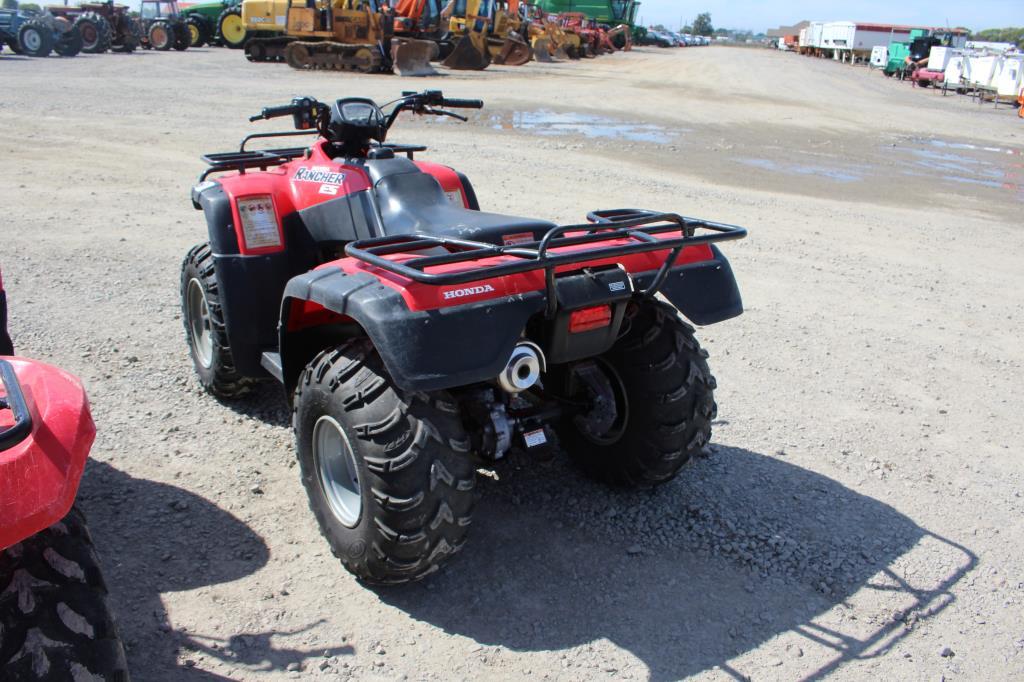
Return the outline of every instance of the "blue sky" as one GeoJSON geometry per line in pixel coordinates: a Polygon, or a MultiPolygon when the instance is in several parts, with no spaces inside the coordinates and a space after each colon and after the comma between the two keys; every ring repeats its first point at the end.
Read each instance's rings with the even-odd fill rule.
{"type": "Polygon", "coordinates": [[[1024,0],[932,0],[928,2],[899,2],[875,0],[841,2],[833,0],[799,0],[792,2],[759,2],[755,0],[642,0],[639,15],[647,25],[661,23],[672,29],[678,28],[680,19],[689,24],[699,12],[710,11],[714,27],[750,29],[761,31],[784,24],[788,25],[803,20],[837,20],[874,21],[886,23],[963,26],[975,30],[1013,26],[1024,26],[1024,0]]]}

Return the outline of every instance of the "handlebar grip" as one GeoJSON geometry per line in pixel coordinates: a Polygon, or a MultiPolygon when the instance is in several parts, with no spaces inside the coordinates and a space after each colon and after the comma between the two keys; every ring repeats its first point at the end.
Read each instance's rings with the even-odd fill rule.
{"type": "Polygon", "coordinates": [[[454,99],[446,98],[442,101],[441,106],[453,108],[460,108],[479,109],[483,108],[484,104],[482,100],[464,99],[454,99]]]}
{"type": "Polygon", "coordinates": [[[287,105],[284,105],[272,107],[264,107],[260,114],[249,118],[251,122],[263,119],[269,119],[278,117],[291,115],[297,112],[300,109],[294,104],[287,105]]]}

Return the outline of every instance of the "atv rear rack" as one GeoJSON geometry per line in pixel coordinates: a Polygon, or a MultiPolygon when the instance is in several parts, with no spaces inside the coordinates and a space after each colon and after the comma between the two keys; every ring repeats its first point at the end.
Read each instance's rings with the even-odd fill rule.
{"type": "Polygon", "coordinates": [[[429,235],[398,235],[355,241],[347,244],[345,252],[349,256],[417,282],[432,285],[450,285],[544,269],[549,314],[553,314],[558,305],[555,290],[555,271],[558,266],[614,257],[664,250],[671,251],[650,284],[640,295],[652,296],[660,289],[682,250],[688,247],[744,238],[747,234],[746,228],[641,209],[611,209],[588,213],[588,223],[553,227],[539,241],[501,246],[477,241],[429,235]],[[473,269],[439,273],[425,271],[429,267],[464,263],[508,255],[516,260],[473,269]],[[385,257],[438,248],[449,250],[447,254],[414,257],[398,261],[385,257]],[[592,244],[594,248],[555,253],[552,248],[592,244]],[[631,243],[600,246],[605,241],[626,239],[631,243]],[[676,232],[678,236],[663,238],[653,236],[676,232]],[[585,233],[568,236],[572,231],[585,233]]]}

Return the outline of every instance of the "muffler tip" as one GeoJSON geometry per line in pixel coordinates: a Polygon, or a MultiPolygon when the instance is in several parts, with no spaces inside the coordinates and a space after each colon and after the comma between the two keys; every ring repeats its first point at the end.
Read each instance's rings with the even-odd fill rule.
{"type": "Polygon", "coordinates": [[[530,342],[520,342],[514,349],[508,362],[498,378],[499,385],[506,391],[512,393],[517,393],[530,388],[538,381],[544,368],[544,361],[542,352],[536,345],[530,342]]]}

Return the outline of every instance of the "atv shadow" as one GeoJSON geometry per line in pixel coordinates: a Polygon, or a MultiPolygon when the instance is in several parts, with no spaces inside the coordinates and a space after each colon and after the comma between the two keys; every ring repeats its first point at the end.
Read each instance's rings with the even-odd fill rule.
{"type": "MultiPolygon", "coordinates": [[[[163,593],[191,590],[229,582],[249,576],[268,564],[269,550],[263,539],[239,519],[205,499],[181,488],[131,476],[106,463],[90,459],[81,485],[78,505],[88,514],[90,531],[96,540],[119,626],[127,647],[129,669],[137,680],[200,680],[229,679],[191,667],[190,660],[196,653],[250,669],[285,671],[290,663],[302,664],[307,658],[324,655],[323,646],[313,652],[274,645],[272,638],[296,633],[281,631],[233,633],[213,637],[174,629],[161,597],[163,593]]],[[[330,650],[333,656],[353,653],[349,645],[330,650]]]]}
{"type": "Polygon", "coordinates": [[[909,632],[908,626],[938,614],[954,600],[950,589],[977,564],[972,551],[928,532],[886,504],[857,493],[822,475],[743,449],[717,446],[715,455],[697,461],[675,481],[649,493],[613,491],[582,478],[568,465],[498,468],[501,482],[488,491],[476,516],[470,546],[443,571],[425,583],[378,591],[381,599],[419,619],[482,644],[518,651],[567,650],[562,673],[571,678],[613,677],[628,656],[594,661],[585,646],[605,638],[644,663],[652,680],[675,680],[718,666],[732,677],[746,678],[751,662],[732,665],[728,661],[787,632],[771,645],[775,678],[822,677],[849,661],[874,657],[886,652],[909,632]],[[863,589],[884,602],[881,623],[851,622],[836,614],[863,589]],[[914,565],[955,567],[933,575],[915,574],[913,585],[900,576],[899,565],[920,551],[941,557],[914,565]],[[816,667],[809,675],[805,667],[811,659],[816,667]],[[812,656],[796,663],[807,648],[812,656]]]}

